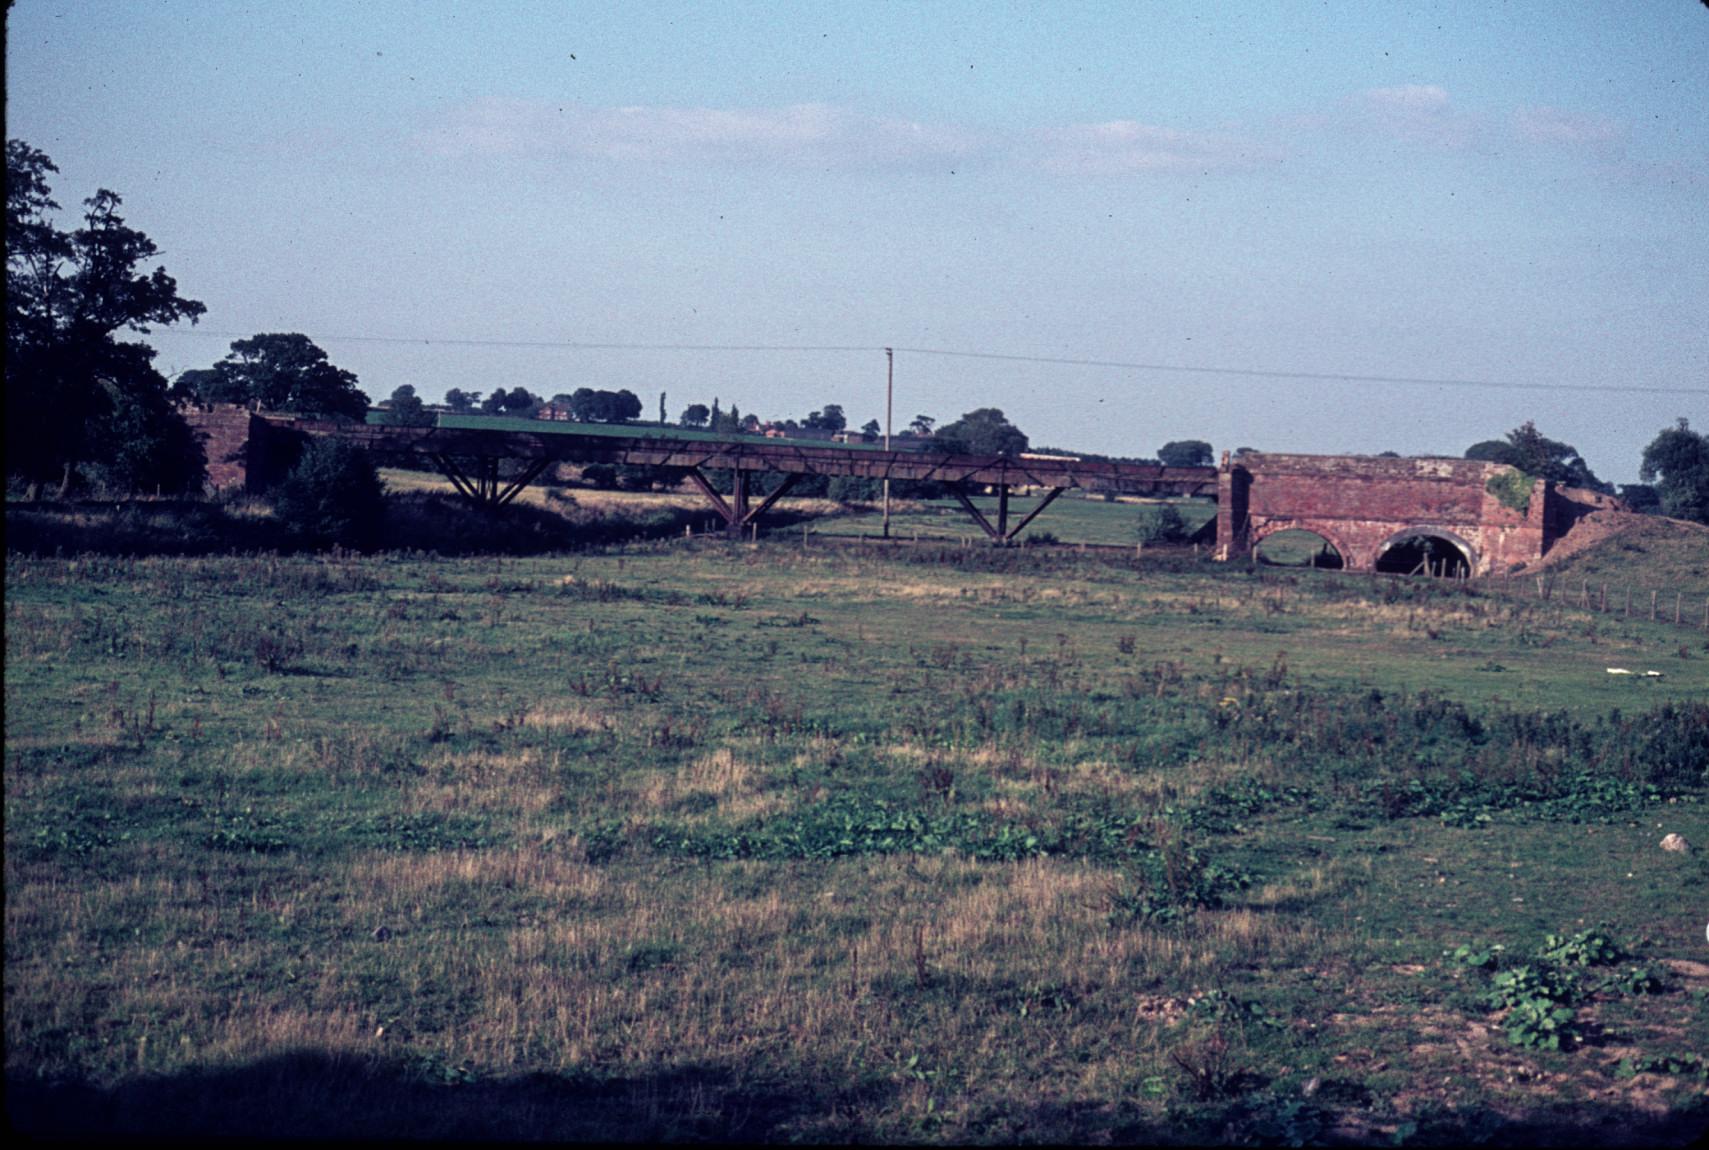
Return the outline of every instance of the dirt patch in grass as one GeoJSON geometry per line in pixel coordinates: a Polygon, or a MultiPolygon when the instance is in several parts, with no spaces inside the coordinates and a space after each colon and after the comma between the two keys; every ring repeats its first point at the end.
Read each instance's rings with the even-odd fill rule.
{"type": "Polygon", "coordinates": [[[1688,980],[1709,982],[1709,963],[1678,959],[1663,959],[1662,964],[1668,967],[1681,977],[1688,980]]]}

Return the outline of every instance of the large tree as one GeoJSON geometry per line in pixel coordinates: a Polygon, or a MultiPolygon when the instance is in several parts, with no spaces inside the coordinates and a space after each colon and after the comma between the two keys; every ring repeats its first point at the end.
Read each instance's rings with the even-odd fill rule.
{"type": "Polygon", "coordinates": [[[1535,478],[1545,479],[1564,485],[1613,494],[1613,486],[1595,476],[1576,448],[1569,444],[1546,438],[1531,420],[1507,433],[1505,440],[1488,440],[1472,445],[1465,454],[1465,458],[1507,464],[1535,478]]]}
{"type": "Polygon", "coordinates": [[[388,402],[387,423],[399,426],[432,426],[436,423],[434,414],[428,410],[424,402],[417,394],[413,384],[402,384],[394,390],[388,402]]]}
{"type": "Polygon", "coordinates": [[[1639,478],[1654,485],[1662,513],[1669,516],[1709,524],[1709,436],[1691,430],[1687,419],[1681,417],[1674,428],[1663,430],[1643,451],[1639,478]]]}
{"type": "Polygon", "coordinates": [[[843,408],[837,404],[827,404],[822,411],[811,412],[807,418],[805,426],[810,429],[822,430],[836,432],[846,429],[847,421],[843,408]]]}
{"type": "Polygon", "coordinates": [[[626,388],[615,391],[583,387],[577,389],[570,397],[569,411],[573,420],[584,422],[622,423],[640,418],[643,408],[640,398],[626,388]]]}
{"type": "Polygon", "coordinates": [[[198,319],[205,305],[179,296],[176,283],[161,266],[146,274],[140,268],[159,253],[155,243],[120,217],[121,197],[103,188],[84,202],[83,226],[68,234],[55,225],[49,174],[59,171],[46,154],[20,140],[7,140],[7,278],[5,399],[7,472],[26,481],[33,498],[44,481],[59,480],[61,493],[68,491],[81,465],[98,465],[101,479],[116,487],[181,491],[200,486],[204,470],[199,446],[169,401],[166,381],[152,365],[156,352],[145,344],[120,340],[121,332],[149,333],[151,325],[198,319]]]}
{"type": "Polygon", "coordinates": [[[520,385],[507,391],[501,387],[494,390],[480,405],[480,409],[483,413],[493,415],[507,415],[526,418],[532,418],[534,412],[542,405],[542,401],[520,385]]]}
{"type": "Polygon", "coordinates": [[[1026,450],[1029,444],[1027,435],[1011,423],[999,408],[982,408],[964,414],[958,421],[937,428],[933,436],[934,444],[944,452],[981,455],[1018,455],[1026,450]]]}
{"type": "Polygon", "coordinates": [[[1160,448],[1158,458],[1164,465],[1174,467],[1192,467],[1209,465],[1214,462],[1214,452],[1211,444],[1205,441],[1194,440],[1168,442],[1160,448]]]}
{"type": "Polygon", "coordinates": [[[1465,458],[1469,460],[1499,463],[1518,467],[1519,454],[1512,444],[1504,439],[1480,441],[1468,448],[1464,454],[1465,458]]]}
{"type": "Polygon", "coordinates": [[[301,333],[262,333],[232,342],[227,356],[213,366],[211,378],[196,372],[195,385],[201,400],[251,405],[270,411],[291,412],[301,415],[364,417],[370,405],[354,374],[331,363],[326,352],[301,333]]]}
{"type": "Polygon", "coordinates": [[[744,419],[737,405],[733,403],[727,412],[723,412],[710,420],[709,429],[714,432],[725,434],[733,434],[741,431],[744,419]]]}

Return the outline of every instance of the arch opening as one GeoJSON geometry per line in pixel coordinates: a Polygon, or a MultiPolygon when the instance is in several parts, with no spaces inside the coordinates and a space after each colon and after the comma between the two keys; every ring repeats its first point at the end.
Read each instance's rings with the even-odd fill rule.
{"type": "Polygon", "coordinates": [[[1375,563],[1375,570],[1379,573],[1455,578],[1467,578],[1472,572],[1473,564],[1469,549],[1461,542],[1439,533],[1420,531],[1395,537],[1380,548],[1375,563]]]}
{"type": "Polygon", "coordinates": [[[1310,567],[1341,570],[1346,566],[1346,558],[1326,536],[1304,528],[1289,528],[1264,535],[1256,544],[1257,562],[1267,566],[1310,567]]]}

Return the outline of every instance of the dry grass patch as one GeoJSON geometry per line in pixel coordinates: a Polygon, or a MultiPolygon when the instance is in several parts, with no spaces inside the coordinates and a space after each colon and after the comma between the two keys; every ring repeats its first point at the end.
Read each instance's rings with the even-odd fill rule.
{"type": "Polygon", "coordinates": [[[1183,801],[1200,791],[1205,784],[1194,779],[1183,779],[1176,773],[1157,771],[1135,772],[1130,769],[1098,758],[1074,763],[1062,768],[1059,785],[1065,794],[1104,796],[1132,801],[1132,805],[1141,810],[1156,811],[1166,805],[1183,801]]]}
{"type": "Polygon", "coordinates": [[[587,703],[555,703],[547,705],[534,705],[524,714],[522,720],[523,725],[535,729],[583,734],[601,733],[614,729],[618,723],[614,717],[598,706],[587,703]]]}
{"type": "Polygon", "coordinates": [[[914,767],[929,765],[939,762],[943,757],[943,752],[938,749],[911,742],[887,743],[875,751],[876,755],[892,762],[904,763],[914,767]]]}
{"type": "Polygon", "coordinates": [[[1292,965],[1323,953],[1330,944],[1326,931],[1315,922],[1279,915],[1272,910],[1242,907],[1228,910],[1202,912],[1198,928],[1205,941],[1221,949],[1224,962],[1236,966],[1246,964],[1292,965]]]}
{"type": "Polygon", "coordinates": [[[1252,908],[1265,911],[1297,910],[1340,896],[1355,886],[1355,881],[1339,863],[1333,861],[1324,865],[1317,865],[1284,879],[1264,884],[1248,894],[1244,901],[1252,908]]]}
{"type": "Polygon", "coordinates": [[[721,747],[680,767],[672,774],[653,774],[642,784],[637,797],[644,806],[655,811],[669,811],[686,804],[697,807],[687,815],[690,823],[705,822],[714,817],[740,822],[774,814],[793,805],[790,796],[772,786],[764,768],[738,756],[730,747],[721,747]],[[696,802],[703,799],[711,799],[711,805],[696,802]]]}
{"type": "MultiPolygon", "coordinates": [[[[603,516],[618,515],[633,511],[680,510],[703,511],[709,516],[716,514],[699,495],[668,492],[622,492],[577,488],[572,491],[577,508],[603,516]]],[[[532,494],[538,489],[530,488],[527,493],[532,494]]]]}
{"type": "Polygon", "coordinates": [[[342,900],[347,907],[346,921],[358,925],[376,899],[382,896],[394,902],[415,902],[457,885],[526,891],[534,898],[570,905],[604,898],[610,882],[606,870],[575,858],[568,852],[522,848],[509,850],[455,851],[421,854],[399,853],[371,853],[356,858],[342,871],[342,900]]]}
{"type": "Polygon", "coordinates": [[[824,578],[802,581],[793,592],[793,597],[808,599],[831,599],[841,603],[871,603],[885,601],[920,603],[943,603],[964,602],[968,594],[966,589],[935,582],[903,580],[876,582],[869,578],[851,577],[846,579],[824,578]]]}

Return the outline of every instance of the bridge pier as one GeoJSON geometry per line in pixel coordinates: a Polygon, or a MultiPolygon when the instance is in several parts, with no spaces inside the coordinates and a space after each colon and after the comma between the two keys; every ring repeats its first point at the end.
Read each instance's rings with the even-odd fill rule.
{"type": "Polygon", "coordinates": [[[996,524],[992,524],[988,517],[974,504],[964,485],[957,483],[950,488],[954,496],[969,516],[985,533],[992,542],[1001,545],[1009,544],[1041,513],[1063,493],[1064,488],[1052,487],[1036,506],[1017,524],[1011,529],[1009,525],[1010,486],[1006,484],[997,485],[998,504],[996,524]]]}
{"type": "Polygon", "coordinates": [[[710,482],[698,467],[689,467],[687,471],[688,478],[725,522],[727,534],[733,539],[738,538],[793,487],[800,475],[786,472],[779,486],[766,496],[756,505],[750,506],[751,473],[742,469],[732,469],[733,475],[731,496],[728,500],[713,488],[710,482]]]}
{"type": "Polygon", "coordinates": [[[461,494],[478,505],[490,508],[502,507],[512,501],[550,465],[551,460],[542,458],[526,461],[521,471],[508,482],[501,480],[499,473],[500,458],[495,456],[475,457],[473,469],[460,468],[451,455],[435,454],[429,457],[461,494]]]}

